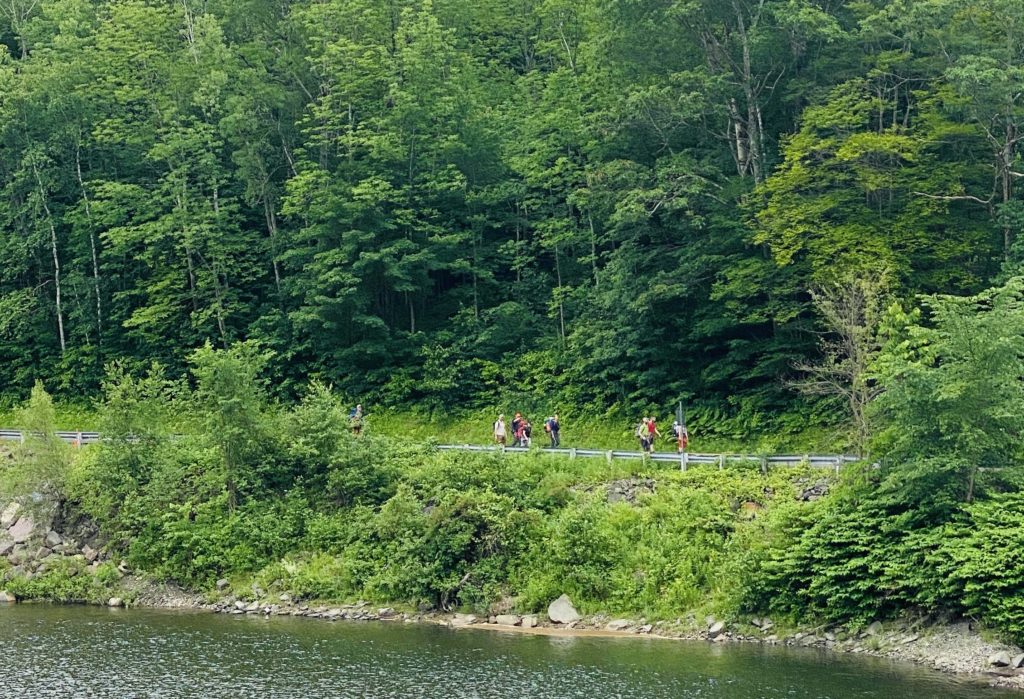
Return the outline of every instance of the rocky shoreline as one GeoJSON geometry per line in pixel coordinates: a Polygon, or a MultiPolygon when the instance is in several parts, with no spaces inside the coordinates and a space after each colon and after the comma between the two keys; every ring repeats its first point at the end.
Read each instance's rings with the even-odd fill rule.
{"type": "MultiPolygon", "coordinates": [[[[872,623],[860,629],[835,625],[798,629],[779,629],[770,618],[719,619],[686,617],[674,621],[616,618],[601,614],[583,617],[565,595],[550,603],[546,614],[501,614],[483,615],[429,611],[404,611],[389,607],[375,607],[364,601],[353,604],[331,605],[292,599],[289,594],[271,594],[257,587],[238,593],[227,580],[219,580],[214,600],[171,585],[154,583],[132,573],[123,561],[115,565],[106,555],[104,543],[92,522],[65,520],[59,507],[25,508],[11,502],[0,511],[0,562],[7,562],[7,575],[35,577],[58,565],[72,564],[81,568],[81,575],[94,575],[104,563],[119,576],[112,595],[102,603],[112,607],[128,606],[167,609],[191,609],[233,615],[287,616],[333,621],[374,621],[439,624],[455,628],[485,629],[550,635],[633,636],[718,643],[752,643],[800,647],[883,657],[930,667],[941,672],[979,678],[993,686],[1024,690],[1024,650],[986,638],[968,621],[924,618],[872,623]]],[[[4,590],[0,577],[0,603],[17,603],[16,596],[4,590]]]]}

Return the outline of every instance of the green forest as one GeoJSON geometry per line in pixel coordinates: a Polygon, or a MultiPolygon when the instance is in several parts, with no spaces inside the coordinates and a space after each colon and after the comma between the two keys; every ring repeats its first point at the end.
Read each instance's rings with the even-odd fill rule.
{"type": "Polygon", "coordinates": [[[1024,162],[1024,2],[1004,0],[7,0],[0,3],[0,406],[28,438],[3,450],[0,495],[30,504],[40,495],[96,525],[105,562],[89,576],[81,556],[33,562],[20,548],[0,563],[0,581],[19,598],[101,601],[118,590],[118,560],[144,575],[208,594],[290,593],[297,600],[367,600],[446,610],[540,609],[565,592],[584,610],[665,618],[770,614],[781,623],[863,623],[908,614],[973,618],[1006,639],[1024,640],[1024,439],[1024,162]],[[483,440],[495,412],[562,412],[567,444],[586,445],[583,426],[635,424],[638,414],[668,415],[682,401],[698,440],[753,446],[760,434],[844,431],[830,443],[871,458],[828,477],[807,468],[658,469],[656,463],[568,460],[536,450],[527,455],[439,453],[428,446],[432,425],[473,418],[483,440]],[[83,406],[104,441],[75,451],[53,434],[67,406],[83,406]],[[353,438],[347,411],[358,401],[369,407],[366,432],[353,438]],[[616,482],[643,490],[627,503],[609,497],[616,482]]]}
{"type": "Polygon", "coordinates": [[[610,417],[684,400],[696,424],[740,434],[855,419],[872,390],[829,391],[829,378],[859,376],[856,357],[842,349],[844,317],[870,332],[882,306],[928,294],[975,295],[1009,280],[1021,270],[1024,200],[1018,190],[1024,99],[1024,6],[1012,0],[119,0],[10,0],[0,5],[0,389],[10,403],[24,399],[37,378],[62,400],[96,396],[112,361],[139,372],[155,361],[177,376],[197,349],[251,342],[267,353],[272,395],[294,401],[312,377],[370,405],[442,413],[516,404],[610,417]]]}

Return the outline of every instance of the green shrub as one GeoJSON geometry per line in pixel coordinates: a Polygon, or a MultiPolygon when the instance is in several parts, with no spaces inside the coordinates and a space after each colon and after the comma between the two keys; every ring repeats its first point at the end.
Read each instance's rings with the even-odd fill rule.
{"type": "Polygon", "coordinates": [[[75,602],[84,603],[102,603],[108,599],[116,581],[106,574],[96,576],[88,574],[83,561],[70,558],[61,558],[51,562],[45,572],[34,575],[30,578],[22,575],[17,575],[9,579],[5,585],[6,589],[20,599],[45,601],[63,603],[75,602]]]}
{"type": "Polygon", "coordinates": [[[973,504],[967,509],[968,519],[961,528],[949,531],[940,550],[945,560],[951,561],[950,582],[962,592],[962,603],[967,611],[980,617],[989,625],[1006,633],[1017,643],[1024,642],[1024,493],[1016,492],[997,496],[990,500],[973,504]]]}

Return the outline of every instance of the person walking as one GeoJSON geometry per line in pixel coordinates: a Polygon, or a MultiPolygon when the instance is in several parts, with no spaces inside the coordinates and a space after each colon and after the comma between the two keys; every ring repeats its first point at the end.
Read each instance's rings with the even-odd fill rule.
{"type": "Polygon", "coordinates": [[[363,426],[363,409],[361,404],[357,404],[354,410],[350,414],[350,425],[354,436],[360,437],[363,426]]]}
{"type": "Polygon", "coordinates": [[[498,417],[493,426],[493,435],[496,443],[503,447],[506,445],[507,434],[506,431],[506,427],[503,414],[499,414],[498,417]]]}
{"type": "Polygon", "coordinates": [[[656,419],[654,416],[647,418],[648,422],[648,436],[649,434],[648,445],[649,451],[653,452],[656,450],[654,449],[656,438],[662,436],[656,425],[656,419]]]}
{"type": "Polygon", "coordinates": [[[649,418],[644,416],[635,431],[635,434],[639,439],[641,451],[646,453],[650,451],[650,447],[649,418]]]}
{"type": "Polygon", "coordinates": [[[689,437],[687,428],[683,425],[679,425],[676,435],[677,441],[677,449],[679,453],[683,453],[688,449],[689,437]]]}
{"type": "Polygon", "coordinates": [[[512,447],[517,447],[521,446],[523,421],[522,413],[516,412],[511,423],[511,428],[513,439],[512,447]]]}
{"type": "Polygon", "coordinates": [[[545,430],[548,434],[551,443],[550,448],[558,448],[560,444],[560,426],[558,414],[557,413],[547,419],[545,423],[545,430]]]}

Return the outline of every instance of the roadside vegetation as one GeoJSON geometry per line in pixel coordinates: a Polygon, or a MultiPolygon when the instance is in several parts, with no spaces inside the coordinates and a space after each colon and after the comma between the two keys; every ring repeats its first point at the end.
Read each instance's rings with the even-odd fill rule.
{"type": "MultiPolygon", "coordinates": [[[[55,418],[48,394],[39,385],[19,418],[40,432],[3,468],[7,496],[51,490],[100,525],[109,549],[135,569],[194,590],[211,592],[222,577],[237,591],[258,587],[308,600],[366,600],[442,609],[539,609],[566,592],[583,611],[675,619],[690,613],[767,614],[784,624],[828,621],[862,623],[915,611],[971,615],[1018,642],[1024,639],[1024,506],[1020,435],[1024,426],[1024,302],[1019,281],[974,297],[928,297],[915,309],[890,308],[880,326],[871,375],[881,388],[871,404],[873,459],[845,469],[838,478],[807,469],[694,468],[686,472],[644,464],[561,458],[540,452],[528,455],[440,453],[412,439],[350,434],[347,402],[321,383],[310,383],[298,404],[284,406],[271,400],[264,372],[269,354],[252,343],[194,352],[188,376],[170,377],[157,365],[140,374],[111,366],[97,413],[105,442],[76,452],[44,436],[55,418]],[[829,490],[826,498],[806,495],[814,487],[829,490]],[[183,414],[191,429],[180,433],[183,414]]],[[[36,578],[14,577],[9,584],[25,595],[66,596],[61,570],[36,578]]]]}

